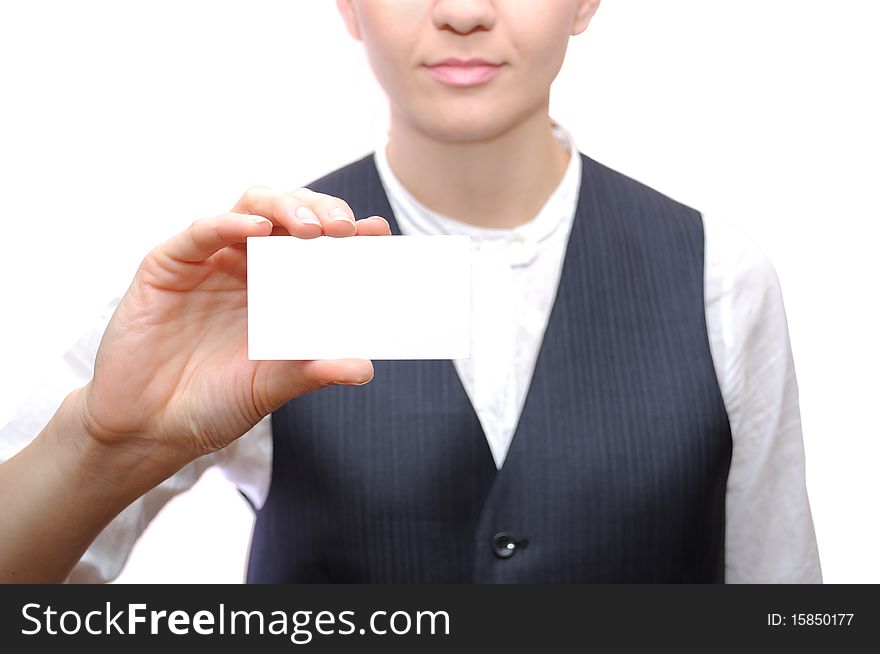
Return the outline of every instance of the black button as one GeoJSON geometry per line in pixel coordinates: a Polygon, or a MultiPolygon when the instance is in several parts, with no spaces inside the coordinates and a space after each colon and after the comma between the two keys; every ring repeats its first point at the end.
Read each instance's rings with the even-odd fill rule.
{"type": "Polygon", "coordinates": [[[499,532],[492,538],[492,546],[494,554],[499,558],[506,559],[514,555],[518,549],[525,547],[527,544],[527,540],[523,538],[518,538],[508,532],[499,532]]]}

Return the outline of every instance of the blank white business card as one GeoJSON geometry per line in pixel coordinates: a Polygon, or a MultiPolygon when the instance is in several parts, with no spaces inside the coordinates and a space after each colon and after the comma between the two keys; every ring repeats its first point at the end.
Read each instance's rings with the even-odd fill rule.
{"type": "Polygon", "coordinates": [[[372,359],[453,359],[470,357],[471,306],[471,245],[469,236],[390,236],[318,237],[310,240],[291,236],[248,237],[247,246],[248,351],[250,360],[304,360],[354,357],[372,359]]]}

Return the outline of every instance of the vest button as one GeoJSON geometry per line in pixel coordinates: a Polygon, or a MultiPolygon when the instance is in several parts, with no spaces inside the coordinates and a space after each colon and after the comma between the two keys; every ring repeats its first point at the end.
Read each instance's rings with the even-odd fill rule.
{"type": "Polygon", "coordinates": [[[528,540],[518,538],[508,532],[499,532],[492,538],[492,548],[496,557],[504,559],[512,557],[518,549],[526,546],[528,540]]]}

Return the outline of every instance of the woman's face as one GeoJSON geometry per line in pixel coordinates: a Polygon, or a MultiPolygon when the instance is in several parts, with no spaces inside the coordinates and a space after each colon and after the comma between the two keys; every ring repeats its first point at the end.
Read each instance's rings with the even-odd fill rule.
{"type": "Polygon", "coordinates": [[[391,104],[392,120],[400,121],[436,140],[447,142],[477,141],[491,138],[506,131],[544,107],[548,101],[550,86],[562,66],[570,36],[585,30],[600,0],[337,0],[338,7],[352,36],[363,41],[371,65],[391,104]],[[427,67],[449,58],[480,59],[500,65],[492,78],[482,83],[466,86],[439,81],[427,67]]]}

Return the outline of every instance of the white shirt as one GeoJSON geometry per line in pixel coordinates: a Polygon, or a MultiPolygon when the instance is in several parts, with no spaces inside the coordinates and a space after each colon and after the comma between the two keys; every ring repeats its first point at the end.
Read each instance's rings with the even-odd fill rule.
{"type": "MultiPolygon", "coordinates": [[[[736,228],[705,218],[705,309],[712,356],[730,422],[733,448],[726,495],[725,576],[726,583],[822,583],[821,570],[805,481],[805,465],[796,380],[781,293],[775,270],[760,249],[736,228]]],[[[523,406],[556,291],[580,189],[581,161],[571,133],[553,122],[553,135],[573,154],[560,184],[533,220],[513,229],[479,228],[433,212],[417,201],[399,182],[386,160],[387,135],[377,146],[373,157],[402,234],[466,234],[473,238],[472,358],[453,361],[482,425],[497,468],[503,463],[523,406]]],[[[190,488],[207,468],[215,466],[259,508],[265,501],[271,477],[272,441],[271,424],[268,416],[246,434],[222,450],[196,460],[128,506],[98,535],[67,580],[71,582],[106,582],[118,576],[136,540],[167,501],[190,488]]],[[[110,300],[96,323],[60,360],[37,391],[0,432],[0,462],[10,458],[40,432],[69,392],[89,382],[101,337],[121,296],[110,300]]]]}

